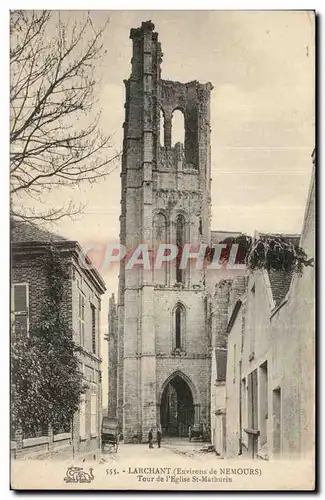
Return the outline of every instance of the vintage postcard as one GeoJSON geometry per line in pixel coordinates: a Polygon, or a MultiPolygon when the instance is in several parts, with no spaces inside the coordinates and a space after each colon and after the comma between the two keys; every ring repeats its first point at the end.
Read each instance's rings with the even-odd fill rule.
{"type": "Polygon", "coordinates": [[[11,371],[11,489],[16,490],[307,490],[315,489],[315,79],[315,11],[261,11],[133,11],[13,10],[10,14],[10,79],[11,371]]]}

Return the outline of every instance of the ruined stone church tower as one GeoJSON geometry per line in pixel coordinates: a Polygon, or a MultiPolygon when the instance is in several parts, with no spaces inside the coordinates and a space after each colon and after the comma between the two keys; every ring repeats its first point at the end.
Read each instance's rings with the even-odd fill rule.
{"type": "MultiPolygon", "coordinates": [[[[141,243],[149,244],[153,257],[159,243],[190,244],[210,243],[210,93],[213,85],[196,82],[183,83],[161,79],[162,50],[154,26],[149,20],[139,28],[131,30],[130,37],[133,43],[132,70],[129,79],[125,80],[126,94],[124,132],[124,150],[121,175],[122,191],[120,226],[120,242],[129,250],[134,250],[141,243]],[[172,146],[172,121],[175,110],[181,111],[184,115],[185,141],[172,146]],[[160,140],[161,126],[164,132],[164,141],[160,140]]],[[[121,262],[117,310],[118,318],[117,387],[117,414],[123,424],[124,441],[146,440],[149,429],[160,424],[165,435],[186,436],[191,423],[209,419],[210,381],[210,338],[208,326],[208,306],[204,270],[195,269],[195,261],[184,270],[179,268],[179,261],[175,260],[159,270],[145,270],[142,265],[127,269],[125,262],[121,262]]]]}

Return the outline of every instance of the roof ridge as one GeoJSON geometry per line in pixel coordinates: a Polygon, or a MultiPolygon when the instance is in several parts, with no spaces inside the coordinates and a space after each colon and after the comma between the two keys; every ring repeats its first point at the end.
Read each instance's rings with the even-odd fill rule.
{"type": "Polygon", "coordinates": [[[34,222],[30,221],[21,221],[11,217],[10,224],[10,228],[11,238],[12,242],[17,243],[21,242],[22,243],[43,242],[41,243],[50,242],[62,242],[67,242],[71,240],[69,239],[49,230],[48,228],[42,228],[34,222]]]}

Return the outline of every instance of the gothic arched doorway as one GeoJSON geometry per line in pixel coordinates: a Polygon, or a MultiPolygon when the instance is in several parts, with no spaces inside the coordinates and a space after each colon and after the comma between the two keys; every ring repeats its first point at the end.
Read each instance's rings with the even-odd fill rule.
{"type": "Polygon", "coordinates": [[[160,409],[160,421],[164,434],[168,436],[176,436],[183,437],[188,436],[188,429],[190,425],[194,423],[195,412],[194,408],[192,391],[186,381],[179,375],[175,375],[167,384],[162,393],[160,409]]]}

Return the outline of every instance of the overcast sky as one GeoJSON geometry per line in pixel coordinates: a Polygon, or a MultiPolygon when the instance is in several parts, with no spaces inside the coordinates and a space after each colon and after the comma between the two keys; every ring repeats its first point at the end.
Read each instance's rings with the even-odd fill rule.
{"type": "MultiPolygon", "coordinates": [[[[129,37],[129,30],[150,19],[154,22],[163,50],[162,78],[185,82],[198,79],[201,83],[210,81],[215,86],[211,96],[212,196],[212,229],[235,230],[252,234],[256,229],[265,232],[300,233],[311,172],[311,154],[314,147],[314,19],[312,14],[304,11],[146,11],[116,11],[112,12],[92,11],[93,23],[99,26],[107,14],[111,20],[103,39],[107,52],[102,64],[103,79],[98,95],[102,109],[102,127],[105,132],[113,134],[114,147],[120,150],[122,143],[122,124],[124,120],[124,79],[129,77],[132,43],[129,37]]],[[[83,244],[99,241],[117,242],[119,234],[120,194],[120,173],[117,169],[106,180],[82,192],[83,201],[88,203],[85,213],[73,221],[67,220],[52,228],[66,237],[79,240],[83,244]]],[[[108,294],[117,291],[117,267],[102,273],[108,288],[108,294]]],[[[103,302],[103,329],[107,328],[107,297],[103,302]]],[[[78,12],[70,12],[71,16],[79,16],[78,12]]],[[[75,196],[80,197],[79,188],[75,196]]]]}

